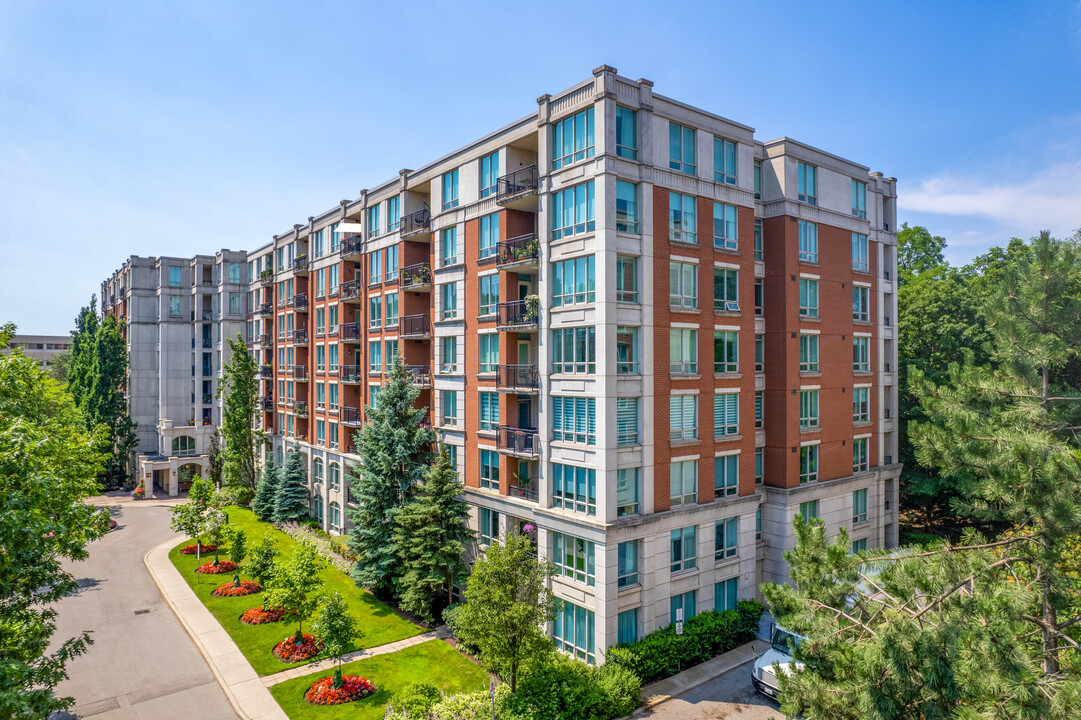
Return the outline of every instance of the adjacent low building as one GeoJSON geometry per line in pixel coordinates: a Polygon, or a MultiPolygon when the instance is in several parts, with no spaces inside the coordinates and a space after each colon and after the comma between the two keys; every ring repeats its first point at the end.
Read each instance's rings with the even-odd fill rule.
{"type": "Polygon", "coordinates": [[[7,347],[2,350],[6,351],[10,348],[20,348],[24,355],[39,362],[45,369],[49,369],[56,356],[69,349],[72,341],[70,335],[59,336],[47,335],[30,335],[16,334],[12,338],[7,347]]]}

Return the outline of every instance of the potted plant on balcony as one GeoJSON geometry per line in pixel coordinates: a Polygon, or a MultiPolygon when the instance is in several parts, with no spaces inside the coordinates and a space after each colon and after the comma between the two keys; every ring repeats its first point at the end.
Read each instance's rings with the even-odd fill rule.
{"type": "Polygon", "coordinates": [[[521,260],[539,256],[539,243],[538,239],[534,237],[516,250],[515,256],[517,260],[521,260]]]}
{"type": "Polygon", "coordinates": [[[537,319],[539,315],[539,295],[528,295],[525,299],[526,314],[524,319],[528,321],[532,321],[537,319]]]}
{"type": "Polygon", "coordinates": [[[266,279],[272,276],[273,272],[273,268],[269,266],[259,274],[260,279],[266,279]]]}

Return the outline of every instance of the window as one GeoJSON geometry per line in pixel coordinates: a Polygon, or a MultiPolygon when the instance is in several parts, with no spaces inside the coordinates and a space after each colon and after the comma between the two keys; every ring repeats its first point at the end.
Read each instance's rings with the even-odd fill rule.
{"type": "Polygon", "coordinates": [[[593,612],[563,600],[562,611],[556,615],[553,625],[552,637],[557,649],[572,655],[591,664],[595,664],[595,617],[593,612]]]}
{"type": "Polygon", "coordinates": [[[763,227],[762,221],[759,219],[755,219],[754,224],[754,260],[760,261],[763,260],[764,254],[763,227]]]}
{"type": "Polygon", "coordinates": [[[869,422],[869,388],[865,387],[853,388],[853,423],[864,423],[869,422]]]}
{"type": "Polygon", "coordinates": [[[819,445],[815,444],[800,447],[800,484],[818,481],[818,467],[819,445]]]}
{"type": "Polygon", "coordinates": [[[449,320],[457,318],[457,283],[451,282],[440,285],[441,312],[440,317],[441,320],[449,320]]]}
{"type": "Polygon", "coordinates": [[[863,538],[858,540],[853,541],[851,545],[851,553],[856,554],[867,551],[867,538],[863,538]]]}
{"type": "Polygon", "coordinates": [[[328,467],[328,485],[330,490],[335,491],[340,491],[340,465],[337,463],[331,462],[328,467]]]}
{"type": "Polygon", "coordinates": [[[595,445],[596,439],[596,398],[554,396],[552,400],[553,404],[553,417],[552,440],[591,445],[595,445]]]}
{"type": "MultiPolygon", "coordinates": [[[[480,449],[480,476],[479,480],[481,488],[499,490],[499,455],[495,450],[480,449]]],[[[498,530],[493,527],[492,537],[498,537],[498,530]]],[[[482,526],[482,534],[484,529],[482,526]]]]}
{"type": "Polygon", "coordinates": [[[819,390],[801,390],[799,395],[800,401],[800,428],[806,428],[817,427],[819,423],[819,390]]]}
{"type": "Polygon", "coordinates": [[[638,327],[617,326],[616,345],[617,374],[639,374],[637,342],[638,338],[638,327]]]}
{"type": "Polygon", "coordinates": [[[453,390],[440,390],[442,411],[441,424],[444,426],[456,427],[458,423],[457,402],[457,391],[453,390]]]}
{"type": "Polygon", "coordinates": [[[399,323],[399,296],[397,292],[385,294],[386,316],[386,327],[397,327],[399,323]]]}
{"type": "Polygon", "coordinates": [[[852,208],[852,214],[857,217],[862,219],[866,219],[866,184],[853,179],[851,182],[852,208]]]}
{"type": "Polygon", "coordinates": [[[338,321],[339,315],[339,310],[338,305],[334,304],[329,306],[329,312],[328,316],[329,330],[332,334],[337,332],[339,323],[338,321]]]}
{"type": "Polygon", "coordinates": [[[870,372],[870,337],[858,336],[853,338],[853,372],[870,372]]]}
{"type": "Polygon", "coordinates": [[[762,160],[755,158],[753,162],[753,171],[754,175],[753,180],[753,188],[756,199],[761,199],[762,187],[762,160]]]}
{"type": "Polygon", "coordinates": [[[378,296],[369,299],[369,326],[372,328],[379,328],[382,323],[382,298],[378,296]]]}
{"type": "Polygon", "coordinates": [[[325,308],[321,307],[316,309],[316,336],[322,336],[325,334],[325,308]]]}
{"type": "Polygon", "coordinates": [[[231,314],[238,314],[242,312],[241,307],[241,303],[242,293],[236,292],[228,292],[228,312],[231,314]]]}
{"type": "Polygon", "coordinates": [[[818,249],[817,224],[799,219],[798,224],[799,248],[799,260],[813,263],[817,263],[819,258],[818,249]]]}
{"type": "Polygon", "coordinates": [[[859,489],[852,492],[852,524],[867,522],[867,503],[868,493],[867,489],[859,489]]]}
{"type": "Polygon", "coordinates": [[[853,440],[853,473],[866,472],[869,468],[869,461],[868,438],[858,438],[853,440]]]}
{"type": "Polygon", "coordinates": [[[182,267],[169,267],[169,287],[180,287],[182,283],[182,267]]]}
{"type": "Polygon", "coordinates": [[[499,169],[499,153],[497,151],[480,159],[480,182],[479,197],[483,199],[496,193],[496,189],[499,169]]]}
{"type": "Polygon", "coordinates": [[[325,370],[325,346],[321,345],[316,345],[316,370],[321,373],[325,370]]]}
{"type": "Polygon", "coordinates": [[[442,357],[441,368],[440,372],[445,373],[457,373],[457,337],[443,337],[441,341],[442,357]]]}
{"type": "Polygon", "coordinates": [[[553,240],[595,230],[595,217],[594,213],[595,197],[594,181],[587,182],[552,193],[552,212],[553,240]]]}
{"type": "Polygon", "coordinates": [[[581,374],[594,374],[596,370],[595,356],[596,352],[596,328],[589,327],[557,329],[552,331],[552,373],[581,374]]]}
{"type": "Polygon", "coordinates": [[[852,269],[861,272],[868,272],[869,268],[869,255],[868,240],[867,236],[859,233],[852,233],[851,237],[852,241],[852,269]]]}
{"type": "MultiPolygon", "coordinates": [[[[393,232],[399,229],[401,225],[400,202],[400,196],[395,196],[387,199],[387,233],[393,232]]],[[[390,250],[388,250],[388,255],[390,254],[390,250]]]]}
{"type": "Polygon", "coordinates": [[[556,573],[591,586],[595,585],[595,543],[558,532],[551,532],[552,559],[556,573]]]}
{"type": "MultiPolygon", "coordinates": [[[[398,246],[396,245],[386,248],[386,267],[385,280],[389,282],[399,279],[399,263],[398,246]]],[[[334,271],[335,281],[336,285],[337,265],[330,268],[334,271]]]]}
{"type": "Polygon", "coordinates": [[[715,584],[715,608],[716,612],[733,611],[737,609],[738,577],[734,577],[715,584]]]}
{"type": "Polygon", "coordinates": [[[735,185],[737,181],[737,144],[727,139],[714,137],[713,151],[714,177],[715,182],[735,185]]]}
{"type": "Polygon", "coordinates": [[[764,460],[764,447],[755,447],[755,454],[754,479],[756,485],[762,484],[763,480],[764,460]]]}
{"type": "Polygon", "coordinates": [[[189,436],[179,436],[172,439],[172,455],[178,457],[194,455],[195,451],[195,439],[189,436]]]}
{"type": "Polygon", "coordinates": [[[479,294],[480,298],[479,307],[479,314],[482,316],[495,314],[499,300],[499,275],[495,273],[479,277],[479,294]]]}
{"type": "Polygon", "coordinates": [[[556,170],[577,161],[593,157],[595,149],[594,134],[594,110],[592,107],[553,123],[552,130],[552,169],[556,170]]]}
{"type": "MultiPolygon", "coordinates": [[[[325,420],[317,420],[316,425],[316,444],[325,447],[325,420]]],[[[319,476],[320,474],[319,480],[322,481],[322,464],[320,460],[319,476]]]]}
{"type": "MultiPolygon", "coordinates": [[[[481,544],[490,546],[499,538],[498,512],[485,508],[480,508],[479,518],[480,522],[479,540],[481,544]]],[[[482,458],[485,451],[482,450],[482,458]]]]}
{"type": "Polygon", "coordinates": [[[670,262],[670,306],[675,309],[685,308],[690,309],[697,308],[697,264],[680,262],[670,262]]]}
{"type": "Polygon", "coordinates": [[[369,360],[370,372],[375,373],[381,372],[382,364],[382,343],[379,341],[374,341],[369,343],[369,360]]]}
{"type": "Polygon", "coordinates": [[[339,252],[341,236],[338,228],[340,223],[334,223],[330,228],[330,253],[334,253],[339,252]]]}
{"type": "Polygon", "coordinates": [[[681,615],[676,611],[682,611],[682,621],[686,622],[696,614],[696,591],[693,590],[688,592],[672,596],[670,604],[670,620],[672,624],[676,623],[681,615]]]}
{"type": "Polygon", "coordinates": [[[814,318],[818,318],[818,279],[800,278],[799,283],[799,313],[801,317],[814,318]]]}
{"type": "Polygon", "coordinates": [[[694,176],[696,169],[695,132],[693,128],[683,126],[670,122],[669,129],[670,161],[670,168],[694,176]]]}
{"type": "Polygon", "coordinates": [[[480,358],[478,372],[482,374],[489,373],[495,373],[499,360],[499,344],[498,346],[499,335],[495,333],[479,334],[480,358]]]}
{"type": "Polygon", "coordinates": [[[323,230],[313,232],[312,239],[313,253],[315,258],[319,258],[324,255],[323,230]]]}
{"type": "Polygon", "coordinates": [[[694,374],[698,372],[697,353],[697,329],[676,328],[670,330],[670,373],[675,374],[694,374]]]}
{"type": "Polygon", "coordinates": [[[168,313],[170,317],[181,317],[181,296],[171,295],[167,297],[169,302],[168,313]]]}
{"type": "Polygon", "coordinates": [[[396,339],[385,341],[385,357],[388,370],[391,368],[392,363],[400,361],[398,349],[398,340],[396,339]]]}
{"type": "Polygon", "coordinates": [[[696,197],[679,193],[669,192],[669,218],[670,240],[691,244],[697,244],[696,211],[696,197]]]}
{"type": "Polygon", "coordinates": [[[869,321],[869,288],[865,286],[853,285],[852,301],[853,307],[852,314],[853,320],[866,322],[869,321]]]}
{"type": "Polygon", "coordinates": [[[479,257],[483,259],[495,255],[499,239],[500,224],[498,212],[481,217],[479,221],[479,257]]]}
{"type": "Polygon", "coordinates": [[[696,568],[696,530],[695,526],[684,527],[670,531],[670,572],[677,572],[696,568]]]}
{"type": "Polygon", "coordinates": [[[629,644],[638,641],[638,614],[639,608],[632,608],[628,610],[620,611],[617,617],[618,634],[617,635],[617,642],[623,644],[629,644]]]}
{"type": "Polygon", "coordinates": [[[755,405],[754,409],[755,423],[755,428],[759,429],[763,427],[764,411],[764,391],[755,391],[755,405]]]}
{"type": "MultiPolygon", "coordinates": [[[[338,400],[339,396],[339,386],[335,383],[331,383],[329,386],[329,410],[332,412],[337,412],[339,408],[339,404],[338,400]]],[[[332,437],[336,438],[336,434],[332,433],[332,437]]]]}
{"type": "Polygon", "coordinates": [[[478,396],[480,407],[480,420],[479,429],[482,431],[493,431],[498,427],[499,419],[498,394],[494,392],[479,392],[478,396]]]}
{"type": "Polygon", "coordinates": [[[717,392],[714,396],[714,413],[715,437],[722,437],[732,435],[737,435],[739,431],[738,422],[739,392],[717,392]]]}
{"type": "Polygon", "coordinates": [[[638,539],[619,543],[617,549],[617,587],[621,588],[638,584],[638,539]]]}
{"type": "Polygon", "coordinates": [[[816,167],[802,162],[797,162],[798,186],[798,200],[813,205],[817,203],[816,178],[816,167]]]}
{"type": "Polygon", "coordinates": [[[638,304],[638,258],[633,256],[618,255],[616,261],[616,302],[633,303],[638,304]]]}
{"type": "Polygon", "coordinates": [[[762,316],[764,311],[764,278],[756,277],[754,280],[754,312],[756,316],[762,316]]]}
{"type": "Polygon", "coordinates": [[[377,237],[381,233],[380,214],[380,205],[376,203],[376,205],[368,209],[368,224],[369,238],[377,237]]]}
{"type": "Polygon", "coordinates": [[[756,373],[760,373],[764,372],[764,335],[756,334],[754,337],[754,348],[755,370],[756,373]]]}
{"type": "Polygon", "coordinates": [[[698,439],[698,395],[671,395],[670,400],[670,439],[676,441],[698,439]]]}
{"type": "Polygon", "coordinates": [[[340,504],[335,501],[330,503],[329,508],[329,531],[333,533],[341,533],[341,513],[340,504]]]}
{"type": "Polygon", "coordinates": [[[714,337],[715,373],[735,373],[739,372],[738,355],[738,331],[727,330],[729,331],[714,331],[714,337]]]}
{"type": "Polygon", "coordinates": [[[673,461],[670,466],[670,507],[676,507],[697,504],[697,460],[673,461]]]}
{"type": "Polygon", "coordinates": [[[715,498],[738,495],[738,479],[739,457],[738,453],[715,457],[714,478],[715,498]]]}
{"type": "Polygon", "coordinates": [[[321,528],[323,524],[323,503],[324,501],[321,495],[314,494],[310,506],[310,514],[317,519],[321,528]]]}
{"type": "Polygon", "coordinates": [[[734,250],[738,249],[737,208],[733,205],[714,202],[713,207],[713,239],[714,247],[720,249],[734,250]]]}
{"type": "Polygon", "coordinates": [[[443,175],[442,182],[442,209],[446,210],[457,207],[459,203],[458,170],[456,169],[443,175]]]}
{"type": "Polygon", "coordinates": [[[617,179],[616,188],[616,226],[618,231],[633,233],[638,233],[639,227],[637,194],[638,188],[636,184],[617,179]]]}
{"type": "Polygon", "coordinates": [[[716,525],[715,556],[715,561],[737,556],[738,554],[738,517],[731,517],[717,521],[716,525]]]}
{"type": "Polygon", "coordinates": [[[730,268],[722,268],[714,267],[714,309],[727,312],[738,312],[740,308],[738,300],[738,270],[730,268]]]}
{"type": "Polygon", "coordinates": [[[616,500],[617,504],[617,516],[622,516],[638,514],[639,510],[639,468],[630,468],[617,470],[616,500]]]}
{"type": "Polygon", "coordinates": [[[637,159],[636,122],[636,112],[628,108],[617,106],[616,113],[616,142],[617,156],[633,160],[637,159]]]}
{"type": "Polygon", "coordinates": [[[806,523],[813,519],[817,519],[819,515],[818,499],[800,503],[799,510],[801,516],[806,523]]]}
{"type": "Polygon", "coordinates": [[[338,354],[339,350],[338,345],[334,344],[329,345],[329,370],[332,372],[337,372],[339,365],[338,354]]]}
{"type": "Polygon", "coordinates": [[[552,467],[553,475],[553,506],[593,516],[596,516],[596,469],[553,463],[552,467]]]}
{"type": "Polygon", "coordinates": [[[595,301],[595,286],[596,282],[595,261],[595,256],[590,255],[553,263],[553,307],[584,303],[591,303],[595,301]]]}
{"type": "Polygon", "coordinates": [[[815,334],[801,334],[799,338],[800,348],[800,363],[799,368],[800,372],[819,372],[819,335],[815,334]]]}
{"type": "Polygon", "coordinates": [[[453,266],[459,262],[457,248],[457,227],[453,226],[445,229],[441,231],[441,267],[453,266]]]}

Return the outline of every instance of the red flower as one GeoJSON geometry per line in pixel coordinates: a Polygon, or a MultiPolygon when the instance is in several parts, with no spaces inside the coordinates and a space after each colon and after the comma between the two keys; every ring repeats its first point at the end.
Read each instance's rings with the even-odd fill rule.
{"type": "Polygon", "coordinates": [[[223,560],[216,564],[212,561],[204,564],[195,569],[197,573],[208,574],[217,574],[231,572],[235,571],[238,566],[234,563],[227,560],[223,560]]]}
{"type": "Polygon", "coordinates": [[[215,597],[227,597],[242,596],[257,593],[263,589],[258,583],[251,581],[241,581],[240,586],[236,587],[234,582],[227,582],[216,588],[211,594],[215,597]]]}
{"type": "MultiPolygon", "coordinates": [[[[197,553],[196,544],[186,546],[181,549],[181,553],[187,555],[193,555],[197,553]]],[[[201,551],[203,554],[213,552],[216,550],[216,546],[211,544],[201,546],[201,551]]]]}
{"type": "Polygon", "coordinates": [[[306,661],[318,655],[323,646],[323,641],[317,637],[304,633],[302,643],[296,644],[295,635],[292,635],[275,646],[272,652],[278,659],[288,663],[306,661]]]}
{"type": "Polygon", "coordinates": [[[334,680],[332,676],[321,678],[312,684],[304,696],[306,703],[318,705],[333,705],[356,701],[374,694],[378,689],[368,679],[361,676],[343,675],[343,687],[335,689],[333,685],[334,680]]]}
{"type": "Polygon", "coordinates": [[[261,606],[247,610],[243,613],[240,619],[244,624],[255,625],[277,622],[283,619],[290,614],[282,608],[273,608],[264,610],[261,606]]]}

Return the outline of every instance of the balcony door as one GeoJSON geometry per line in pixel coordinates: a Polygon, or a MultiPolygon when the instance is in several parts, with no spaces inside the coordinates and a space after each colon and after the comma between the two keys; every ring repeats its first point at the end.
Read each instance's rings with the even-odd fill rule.
{"type": "Polygon", "coordinates": [[[517,343],[517,356],[518,354],[517,363],[520,365],[530,365],[530,356],[531,342],[520,340],[517,343]]]}
{"type": "Polygon", "coordinates": [[[530,398],[526,397],[519,397],[518,404],[518,427],[523,429],[534,428],[531,419],[531,414],[532,403],[530,398]]]}

